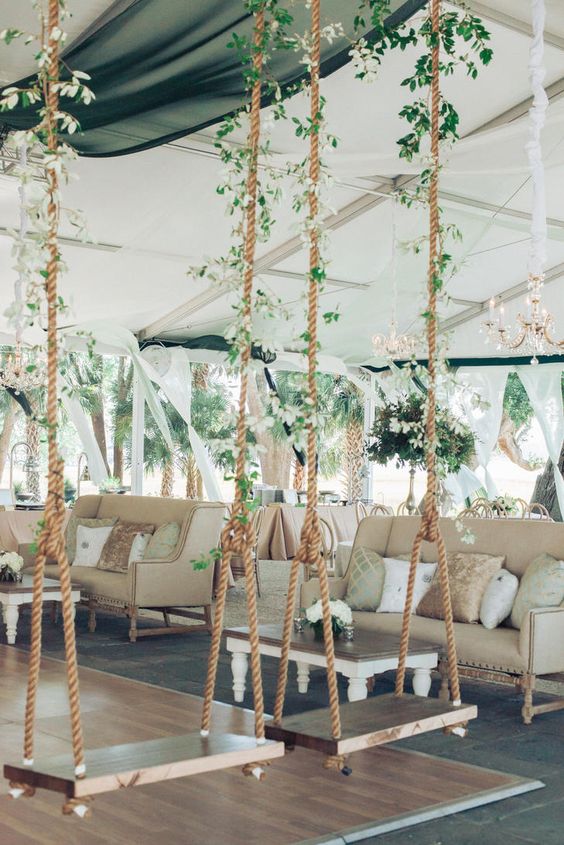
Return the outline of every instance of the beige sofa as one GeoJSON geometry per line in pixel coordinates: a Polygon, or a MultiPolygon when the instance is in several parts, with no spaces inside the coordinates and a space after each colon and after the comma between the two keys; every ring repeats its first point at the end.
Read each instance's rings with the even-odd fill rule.
{"type": "MultiPolygon", "coordinates": [[[[530,724],[535,713],[564,708],[564,698],[544,705],[533,705],[535,676],[564,672],[564,606],[552,608],[541,608],[530,611],[521,631],[504,625],[490,631],[479,624],[455,623],[456,640],[461,674],[493,680],[513,680],[521,686],[524,694],[523,717],[525,724],[530,724]]],[[[476,538],[472,545],[464,544],[451,519],[442,519],[441,524],[447,550],[465,552],[471,551],[506,556],[506,568],[520,578],[529,564],[542,551],[559,558],[564,557],[564,524],[530,520],[490,519],[470,519],[468,524],[476,538]]],[[[418,517],[375,516],[366,518],[359,524],[353,547],[364,546],[374,550],[383,556],[394,557],[409,551],[420,521],[418,517]]],[[[371,612],[354,612],[354,620],[357,627],[367,631],[400,633],[402,615],[371,612]]],[[[446,645],[445,630],[443,621],[413,615],[411,623],[411,636],[446,645]]],[[[301,606],[306,607],[319,597],[318,581],[313,580],[302,584],[301,606]]],[[[344,599],[347,591],[347,572],[343,578],[330,579],[331,596],[344,599]]],[[[421,560],[429,562],[437,559],[435,547],[425,542],[422,548],[421,560]]],[[[445,663],[441,662],[442,692],[448,694],[445,663]]]]}
{"type": "MultiPolygon", "coordinates": [[[[159,634],[211,630],[211,610],[214,564],[203,570],[194,570],[193,561],[218,546],[226,512],[224,504],[166,498],[113,495],[89,495],[78,498],[72,512],[77,516],[92,518],[116,517],[124,521],[150,523],[157,527],[165,523],[178,522],[181,526],[178,544],[170,558],[133,561],[127,573],[123,574],[99,569],[95,567],[71,566],[72,582],[81,586],[81,604],[89,608],[89,630],[94,632],[96,609],[125,614],[130,620],[129,638],[133,643],[138,637],[159,634]],[[164,615],[165,627],[137,629],[138,610],[142,608],[159,609],[164,615]],[[203,625],[170,625],[169,613],[172,608],[175,615],[203,620],[203,625]],[[199,612],[193,608],[203,608],[199,612]]],[[[45,577],[58,577],[58,564],[46,564],[45,577]]],[[[25,558],[27,550],[21,549],[25,558]]]]}

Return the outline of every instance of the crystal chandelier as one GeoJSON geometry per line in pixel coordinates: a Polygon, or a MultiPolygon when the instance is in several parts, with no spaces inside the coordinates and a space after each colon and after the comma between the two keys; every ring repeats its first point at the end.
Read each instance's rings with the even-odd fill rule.
{"type": "Polygon", "coordinates": [[[490,299],[488,319],[482,324],[487,333],[487,341],[493,340],[498,350],[521,351],[532,355],[531,364],[538,364],[538,355],[564,350],[564,340],[557,341],[553,336],[554,322],[552,315],[541,306],[541,294],[544,278],[543,268],[546,261],[546,229],[545,178],[540,137],[548,106],[548,100],[543,84],[545,70],[543,66],[544,43],[543,30],[545,13],[544,0],[536,0],[533,4],[533,38],[530,50],[529,73],[533,98],[533,105],[529,112],[530,120],[530,137],[526,147],[531,175],[533,192],[533,206],[531,218],[531,242],[529,262],[528,293],[526,300],[526,316],[519,312],[515,332],[510,325],[505,324],[503,303],[497,315],[495,298],[490,299]]]}
{"type": "Polygon", "coordinates": [[[389,323],[387,334],[380,333],[373,336],[372,340],[374,353],[377,357],[394,358],[410,358],[415,354],[420,343],[420,339],[416,335],[403,334],[398,331],[396,315],[397,305],[397,250],[396,227],[396,198],[393,196],[392,215],[392,272],[393,294],[392,316],[389,323]]]}
{"type": "Polygon", "coordinates": [[[6,353],[0,365],[0,386],[14,390],[16,394],[24,393],[29,390],[45,386],[46,376],[44,360],[32,360],[28,353],[23,353],[21,343],[18,339],[14,351],[6,353]]]}

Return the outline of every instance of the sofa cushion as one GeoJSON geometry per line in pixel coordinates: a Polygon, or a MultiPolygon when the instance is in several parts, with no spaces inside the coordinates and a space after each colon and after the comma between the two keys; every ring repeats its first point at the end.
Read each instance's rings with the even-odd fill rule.
{"type": "Polygon", "coordinates": [[[119,521],[114,527],[104,546],[98,565],[98,569],[115,572],[128,572],[129,562],[132,545],[137,534],[152,534],[155,526],[150,524],[119,521]]]}
{"type": "Polygon", "coordinates": [[[80,566],[97,566],[101,556],[103,548],[109,536],[113,530],[113,526],[108,526],[88,527],[80,524],[77,526],[76,541],[76,550],[73,565],[80,566]]]}
{"type": "Polygon", "coordinates": [[[480,621],[485,628],[492,629],[497,627],[510,615],[519,586],[519,579],[507,570],[503,569],[492,577],[483,596],[480,608],[480,621]]]}
{"type": "MultiPolygon", "coordinates": [[[[505,558],[472,552],[468,553],[455,552],[447,555],[449,581],[454,621],[467,623],[478,622],[482,599],[488,584],[495,573],[502,568],[505,558]]],[[[437,619],[444,619],[444,614],[438,568],[431,587],[417,607],[417,615],[437,619]]]]}
{"type": "Polygon", "coordinates": [[[521,580],[511,615],[511,625],[515,628],[520,629],[526,614],[533,608],[556,606],[560,605],[564,600],[564,560],[558,560],[549,554],[543,553],[534,559],[527,568],[521,580]]]}
{"type": "MultiPolygon", "coordinates": [[[[81,599],[86,598],[90,595],[103,597],[127,604],[131,602],[130,587],[130,579],[124,574],[101,570],[96,567],[89,567],[73,566],[71,574],[73,585],[77,585],[81,590],[81,599]]],[[[50,564],[45,566],[45,577],[59,579],[58,567],[56,564],[50,564]]]]}
{"type": "Polygon", "coordinates": [[[380,603],[385,577],[385,568],[383,558],[376,552],[361,546],[357,546],[352,555],[348,570],[347,592],[344,601],[354,610],[375,611],[380,603]]]}
{"type": "MultiPolygon", "coordinates": [[[[391,558],[384,558],[385,578],[382,599],[377,612],[382,613],[403,613],[406,599],[410,563],[406,560],[391,558]]],[[[431,587],[437,566],[437,563],[418,563],[416,571],[414,592],[411,612],[414,613],[420,602],[431,587]]]]}
{"type": "MultiPolygon", "coordinates": [[[[465,623],[455,623],[454,627],[459,663],[472,666],[479,666],[494,670],[519,673],[527,671],[527,658],[522,656],[519,650],[519,632],[514,629],[502,627],[493,630],[489,630],[480,625],[469,625],[465,623]]],[[[358,629],[389,633],[401,634],[402,614],[384,614],[360,612],[353,612],[353,623],[358,629]]],[[[412,616],[410,629],[411,637],[440,645],[443,651],[447,643],[444,621],[416,616],[412,616]]]]}
{"type": "Polygon", "coordinates": [[[77,532],[78,525],[94,528],[113,526],[117,523],[118,517],[114,516],[102,519],[94,518],[81,517],[72,513],[66,527],[66,548],[69,564],[73,564],[76,552],[77,532]]]}
{"type": "Polygon", "coordinates": [[[156,559],[167,559],[172,556],[177,546],[181,527],[179,523],[175,522],[170,522],[159,526],[149,539],[148,544],[143,555],[143,560],[156,559]]]}

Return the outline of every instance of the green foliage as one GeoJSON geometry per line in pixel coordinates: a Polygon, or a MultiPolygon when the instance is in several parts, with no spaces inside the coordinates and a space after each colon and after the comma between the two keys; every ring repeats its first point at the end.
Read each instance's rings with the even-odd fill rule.
{"type": "Polygon", "coordinates": [[[530,424],[534,414],[533,409],[525,389],[517,373],[510,373],[507,380],[503,404],[504,410],[508,415],[514,424],[517,430],[530,424]]]}
{"type": "MultiPolygon", "coordinates": [[[[370,460],[384,465],[394,458],[398,467],[410,464],[424,468],[426,455],[425,448],[425,400],[423,396],[414,393],[400,397],[396,402],[389,402],[377,409],[371,435],[373,439],[368,448],[368,456],[370,460]]],[[[470,429],[456,418],[449,410],[437,407],[436,415],[436,458],[439,472],[444,475],[458,472],[461,466],[470,460],[474,451],[474,437],[470,429]]]]}

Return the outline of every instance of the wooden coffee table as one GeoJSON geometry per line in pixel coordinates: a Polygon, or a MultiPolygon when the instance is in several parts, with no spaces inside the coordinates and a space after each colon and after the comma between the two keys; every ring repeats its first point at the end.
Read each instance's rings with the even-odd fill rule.
{"type": "MultiPolygon", "coordinates": [[[[15,644],[20,605],[32,603],[33,591],[33,576],[24,574],[22,582],[0,582],[0,600],[3,612],[3,620],[5,624],[8,644],[15,644]]],[[[52,579],[44,579],[43,590],[43,601],[62,602],[60,585],[59,581],[52,579]]],[[[73,618],[75,614],[75,604],[80,601],[80,587],[73,585],[71,591],[73,618]]]]}
{"type": "MultiPolygon", "coordinates": [[[[400,637],[392,634],[356,630],[354,640],[348,641],[338,638],[334,641],[336,671],[348,678],[348,701],[358,701],[367,697],[367,682],[375,675],[397,668],[400,637]]],[[[310,666],[326,667],[323,641],[315,639],[311,628],[299,633],[292,631],[289,658],[297,664],[298,692],[305,694],[308,690],[310,666]]],[[[437,668],[440,649],[439,645],[410,638],[407,667],[414,669],[413,690],[416,695],[427,697],[431,683],[431,670],[437,668]]],[[[250,648],[248,627],[225,629],[226,647],[232,655],[232,665],[234,700],[241,703],[244,699],[246,678],[250,648]]],[[[282,625],[265,625],[259,627],[260,655],[280,657],[282,630],[282,625]]]]}

